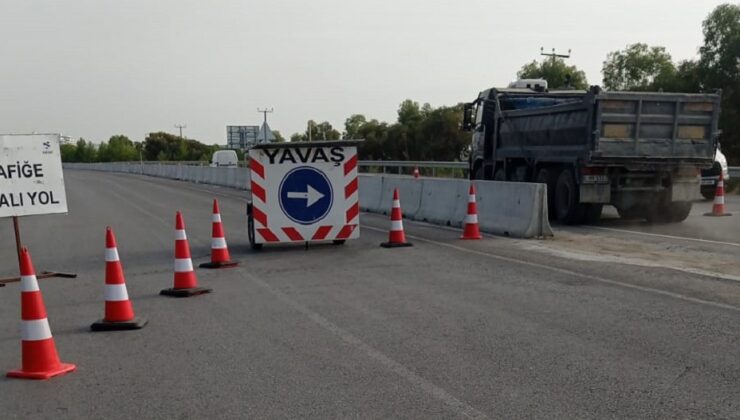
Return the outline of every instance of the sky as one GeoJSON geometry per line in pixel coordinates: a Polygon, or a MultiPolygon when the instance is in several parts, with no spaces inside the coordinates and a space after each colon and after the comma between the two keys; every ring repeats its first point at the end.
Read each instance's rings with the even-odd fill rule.
{"type": "Polygon", "coordinates": [[[585,71],[590,84],[601,84],[601,67],[607,53],[637,42],[665,46],[675,61],[694,58],[702,41],[701,22],[722,0],[535,0],[525,1],[477,0],[320,0],[304,1],[200,0],[0,0],[0,133],[55,132],[99,142],[121,133],[138,142],[154,131],[178,132],[175,124],[186,124],[183,135],[209,144],[226,142],[226,125],[260,125],[263,119],[257,108],[274,108],[267,122],[286,137],[305,130],[307,120],[328,121],[341,132],[346,118],[354,113],[393,123],[399,105],[405,98],[439,107],[473,100],[481,89],[509,84],[523,64],[539,58],[540,48],[571,54],[567,62],[585,71]]]}

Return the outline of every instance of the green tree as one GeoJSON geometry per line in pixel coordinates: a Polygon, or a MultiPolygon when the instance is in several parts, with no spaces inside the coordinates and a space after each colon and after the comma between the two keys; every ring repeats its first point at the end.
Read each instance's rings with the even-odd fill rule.
{"type": "Polygon", "coordinates": [[[669,54],[664,47],[658,46],[651,47],[643,43],[628,45],[624,50],[614,51],[608,54],[602,68],[604,87],[609,90],[634,91],[656,91],[665,86],[670,86],[676,82],[677,70],[669,54]]]}
{"type": "Polygon", "coordinates": [[[63,162],[77,162],[76,149],[76,145],[69,143],[63,143],[60,147],[61,158],[63,162]]]}
{"type": "Polygon", "coordinates": [[[123,135],[114,135],[106,142],[101,143],[98,149],[98,161],[105,162],[113,162],[137,160],[139,155],[134,143],[127,137],[123,135]]]}
{"type": "Polygon", "coordinates": [[[533,61],[523,66],[517,73],[518,79],[545,79],[548,83],[548,89],[560,89],[570,87],[577,89],[584,90],[589,86],[584,72],[575,66],[568,66],[563,59],[555,57],[556,58],[544,58],[541,62],[533,61]]]}
{"type": "Polygon", "coordinates": [[[206,145],[194,139],[188,139],[180,138],[179,136],[164,132],[155,132],[148,135],[145,140],[143,148],[145,160],[184,161],[209,161],[213,152],[220,148],[215,145],[206,145]]]}
{"type": "Polygon", "coordinates": [[[275,142],[277,143],[281,143],[285,142],[285,139],[280,132],[281,131],[275,130],[272,131],[274,138],[275,136],[275,142]]]}
{"type": "Polygon", "coordinates": [[[332,126],[329,122],[325,121],[321,123],[317,123],[313,120],[309,120],[307,124],[307,130],[303,133],[294,133],[291,137],[291,141],[309,141],[309,139],[312,141],[337,140],[341,138],[341,133],[332,127],[332,126]],[[310,129],[310,135],[308,134],[310,129]]]}
{"type": "Polygon", "coordinates": [[[76,143],[75,152],[75,161],[88,163],[97,161],[97,150],[94,144],[87,142],[81,137],[76,143]]]}
{"type": "Polygon", "coordinates": [[[724,4],[715,8],[703,22],[704,45],[700,49],[700,57],[698,67],[704,90],[722,89],[722,110],[720,126],[723,131],[722,140],[723,151],[727,154],[731,164],[740,162],[740,4],[724,4]]]}
{"type": "Polygon", "coordinates": [[[355,139],[359,138],[358,136],[359,128],[363,125],[367,123],[365,116],[360,114],[353,114],[345,120],[345,130],[343,134],[343,139],[355,139]]]}

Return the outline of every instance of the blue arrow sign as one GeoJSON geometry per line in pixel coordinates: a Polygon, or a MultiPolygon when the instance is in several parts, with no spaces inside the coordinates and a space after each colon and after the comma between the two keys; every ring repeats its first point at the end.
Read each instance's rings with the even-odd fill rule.
{"type": "Polygon", "coordinates": [[[279,201],[281,209],[289,219],[297,223],[307,225],[315,223],[325,218],[330,211],[333,203],[333,193],[331,183],[323,172],[313,167],[303,166],[292,169],[286,174],[280,184],[279,191],[279,201]]]}

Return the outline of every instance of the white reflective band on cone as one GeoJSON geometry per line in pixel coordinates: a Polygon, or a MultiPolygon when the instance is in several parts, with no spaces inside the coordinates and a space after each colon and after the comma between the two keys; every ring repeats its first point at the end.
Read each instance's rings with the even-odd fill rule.
{"type": "Polygon", "coordinates": [[[106,248],[105,253],[105,261],[108,262],[114,262],[119,261],[119,257],[118,253],[117,248],[106,248]]]}
{"type": "Polygon", "coordinates": [[[23,341],[36,341],[48,339],[52,337],[47,318],[36,320],[23,320],[21,324],[21,335],[23,341]]]}
{"type": "Polygon", "coordinates": [[[721,196],[716,196],[715,204],[720,204],[724,205],[725,203],[724,197],[723,195],[721,196]]]}
{"type": "Polygon", "coordinates": [[[227,248],[227,244],[225,238],[221,237],[223,238],[212,238],[212,242],[211,247],[213,249],[223,249],[227,248]]]}
{"type": "Polygon", "coordinates": [[[221,222],[221,218],[220,214],[213,214],[212,218],[212,222],[216,223],[220,223],[221,222]]]}
{"type": "Polygon", "coordinates": [[[175,264],[174,266],[175,272],[189,272],[193,271],[192,261],[189,257],[185,259],[175,259],[175,264]]]}
{"type": "Polygon", "coordinates": [[[21,292],[32,292],[40,290],[38,284],[37,279],[35,275],[28,275],[24,276],[21,276],[21,292]]]}
{"type": "Polygon", "coordinates": [[[104,291],[104,301],[125,301],[129,299],[127,292],[126,285],[124,284],[106,284],[104,291]]]}
{"type": "Polygon", "coordinates": [[[178,240],[186,240],[187,238],[185,230],[175,230],[175,239],[178,240]]]}
{"type": "Polygon", "coordinates": [[[467,224],[471,224],[478,223],[478,220],[477,215],[473,214],[474,215],[467,215],[465,219],[465,223],[467,224]]]}
{"type": "Polygon", "coordinates": [[[394,231],[398,231],[403,230],[403,225],[401,220],[396,221],[395,220],[391,222],[391,230],[394,231]]]}
{"type": "Polygon", "coordinates": [[[400,208],[400,200],[393,200],[392,207],[395,208],[400,208]]]}
{"type": "Polygon", "coordinates": [[[469,195],[469,199],[468,203],[475,203],[475,195],[469,195]]]}

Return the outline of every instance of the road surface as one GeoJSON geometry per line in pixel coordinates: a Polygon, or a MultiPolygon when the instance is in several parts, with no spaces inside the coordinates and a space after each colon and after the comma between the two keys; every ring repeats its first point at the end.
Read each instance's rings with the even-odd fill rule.
{"type": "MultiPolygon", "coordinates": [[[[363,213],[361,238],[341,246],[267,246],[260,252],[251,251],[247,243],[244,192],[148,177],[81,171],[65,171],[70,215],[23,218],[21,229],[37,268],[77,272],[80,278],[39,280],[62,361],[77,363],[78,371],[43,383],[0,378],[0,405],[5,419],[54,418],[553,418],[740,418],[740,282],[665,266],[647,266],[629,262],[580,258],[575,250],[558,254],[559,244],[579,243],[558,237],[610,238],[621,243],[659,242],[691,252],[705,248],[730,256],[740,254],[736,245],[687,241],[594,229],[566,230],[551,241],[524,241],[490,236],[482,241],[458,241],[459,231],[406,221],[405,228],[413,247],[388,250],[377,245],[387,239],[388,219],[363,213]],[[213,294],[187,299],[159,297],[159,290],[172,285],[174,211],[183,211],[196,264],[208,260],[211,200],[218,197],[232,255],[241,261],[240,268],[198,272],[200,284],[214,288],[213,294]],[[104,236],[106,224],[114,227],[135,311],[151,321],[142,331],[91,333],[87,328],[103,314],[104,236]]],[[[0,288],[0,366],[7,371],[20,366],[18,284],[0,288]]],[[[5,219],[0,224],[0,276],[16,275],[12,225],[5,219]]]]}

